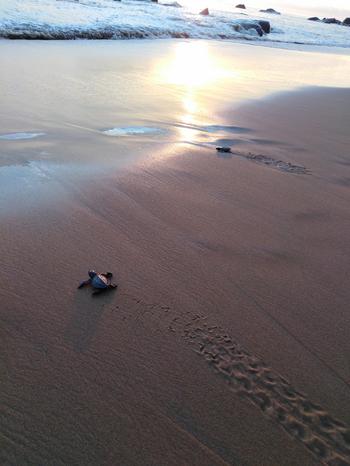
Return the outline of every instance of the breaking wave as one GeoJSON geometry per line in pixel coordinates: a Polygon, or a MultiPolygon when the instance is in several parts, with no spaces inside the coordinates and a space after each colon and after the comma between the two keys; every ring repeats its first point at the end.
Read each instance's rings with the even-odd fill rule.
{"type": "Polygon", "coordinates": [[[209,16],[200,15],[197,7],[182,6],[177,2],[154,3],[150,1],[125,0],[119,1],[103,0],[3,0],[0,3],[0,37],[11,39],[38,39],[42,40],[91,39],[176,38],[191,38],[245,40],[281,43],[291,43],[345,47],[350,47],[350,27],[308,21],[304,18],[287,15],[269,15],[250,8],[242,12],[229,5],[226,11],[214,9],[217,2],[207,1],[202,7],[209,6],[209,16]],[[271,22],[271,34],[261,30],[261,20],[271,22]]]}

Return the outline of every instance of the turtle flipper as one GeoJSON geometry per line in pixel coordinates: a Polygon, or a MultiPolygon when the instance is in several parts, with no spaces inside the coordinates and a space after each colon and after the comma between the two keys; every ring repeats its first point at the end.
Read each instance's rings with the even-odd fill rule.
{"type": "Polygon", "coordinates": [[[119,286],[117,284],[111,283],[110,283],[108,287],[110,289],[115,289],[119,286]]]}
{"type": "Polygon", "coordinates": [[[83,281],[79,284],[77,288],[80,289],[84,287],[85,286],[89,285],[91,283],[91,279],[87,279],[89,280],[83,281]]]}

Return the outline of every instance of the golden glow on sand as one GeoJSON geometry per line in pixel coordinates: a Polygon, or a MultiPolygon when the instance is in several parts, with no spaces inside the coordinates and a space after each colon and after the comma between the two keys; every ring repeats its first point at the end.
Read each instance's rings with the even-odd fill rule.
{"type": "Polygon", "coordinates": [[[249,99],[257,99],[265,97],[276,92],[281,92],[309,85],[327,86],[331,83],[338,86],[347,86],[349,59],[347,55],[328,55],[326,60],[326,53],[310,52],[298,52],[287,50],[256,48],[249,45],[232,45],[228,43],[201,41],[184,41],[172,43],[167,53],[159,57],[153,64],[151,78],[160,94],[171,96],[167,110],[173,119],[179,123],[178,130],[179,141],[196,142],[205,142],[205,134],[195,127],[205,125],[220,117],[214,113],[220,101],[221,110],[226,105],[232,109],[240,102],[249,99]],[[330,61],[333,65],[329,66],[330,61]]]}
{"type": "Polygon", "coordinates": [[[185,42],[176,44],[174,48],[174,54],[167,60],[163,61],[157,69],[157,73],[162,81],[166,83],[193,88],[197,88],[202,87],[227,77],[233,77],[234,73],[231,71],[229,72],[222,62],[211,53],[207,43],[199,42],[185,42]]]}
{"type": "MultiPolygon", "coordinates": [[[[178,116],[179,121],[185,125],[197,124],[205,101],[207,100],[202,94],[208,88],[215,89],[220,83],[227,79],[233,79],[237,77],[238,73],[227,67],[227,62],[215,55],[206,42],[199,41],[197,42],[181,42],[174,45],[173,52],[167,59],[161,61],[157,66],[155,70],[156,79],[162,84],[173,86],[181,89],[181,105],[184,113],[178,116]]],[[[179,128],[179,134],[182,140],[191,141],[195,139],[197,131],[184,127],[179,128]]]]}

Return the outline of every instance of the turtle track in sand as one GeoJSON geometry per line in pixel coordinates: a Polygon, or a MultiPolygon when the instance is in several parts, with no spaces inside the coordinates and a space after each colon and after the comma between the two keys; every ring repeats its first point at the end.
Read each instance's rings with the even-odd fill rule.
{"type": "Polygon", "coordinates": [[[232,140],[218,139],[216,141],[208,143],[186,142],[189,144],[196,146],[212,149],[212,145],[219,146],[226,146],[231,149],[228,151],[217,151],[217,157],[228,158],[239,157],[263,166],[284,172],[299,175],[311,175],[311,171],[306,167],[302,165],[298,165],[291,162],[265,155],[256,153],[239,151],[231,148],[232,140]]]}
{"type": "Polygon", "coordinates": [[[208,365],[214,373],[226,381],[229,390],[240,396],[257,407],[261,413],[278,424],[292,438],[301,442],[312,454],[320,464],[328,466],[350,466],[350,428],[342,422],[336,419],[318,404],[314,403],[304,394],[295,389],[287,379],[267,365],[263,360],[248,351],[226,332],[222,327],[212,324],[206,316],[187,312],[174,314],[170,306],[159,303],[148,303],[143,300],[128,296],[134,302],[136,318],[142,320],[147,317],[147,321],[152,320],[161,332],[166,329],[174,335],[182,338],[208,365]]]}
{"type": "Polygon", "coordinates": [[[263,414],[277,422],[289,435],[298,440],[309,450],[320,463],[329,466],[350,466],[350,429],[343,423],[337,420],[330,415],[320,406],[310,401],[305,395],[294,389],[288,381],[258,358],[247,351],[221,328],[208,323],[206,317],[198,316],[186,319],[177,317],[169,324],[169,330],[176,333],[180,333],[187,343],[194,347],[197,354],[208,362],[209,366],[228,383],[229,389],[253,403],[263,414]]]}
{"type": "Polygon", "coordinates": [[[285,161],[281,160],[268,156],[260,154],[255,154],[249,151],[248,153],[231,150],[231,154],[234,156],[238,156],[244,158],[249,161],[272,168],[276,169],[283,172],[291,173],[301,175],[310,174],[310,171],[305,167],[301,165],[297,165],[290,162],[285,161]]]}

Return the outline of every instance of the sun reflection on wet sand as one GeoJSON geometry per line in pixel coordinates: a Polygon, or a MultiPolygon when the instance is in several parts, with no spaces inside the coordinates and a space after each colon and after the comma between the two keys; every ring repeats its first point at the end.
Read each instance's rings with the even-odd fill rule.
{"type": "Polygon", "coordinates": [[[181,125],[178,126],[177,129],[181,142],[193,142],[196,140],[198,133],[193,127],[196,123],[196,118],[194,114],[190,111],[187,112],[180,116],[180,121],[181,125]]]}
{"type": "Polygon", "coordinates": [[[207,97],[202,92],[210,87],[217,87],[222,80],[236,78],[238,73],[229,68],[225,62],[213,54],[212,50],[207,43],[201,42],[184,42],[176,44],[173,49],[173,53],[166,59],[161,61],[156,68],[155,75],[163,83],[180,88],[182,92],[178,92],[183,113],[177,116],[179,122],[185,126],[178,126],[178,131],[181,141],[192,142],[197,141],[198,131],[185,125],[194,125],[202,123],[201,116],[206,114],[207,97]]]}
{"type": "Polygon", "coordinates": [[[190,90],[182,100],[182,104],[185,111],[190,114],[194,114],[195,113],[199,110],[198,105],[193,94],[190,90]]]}

